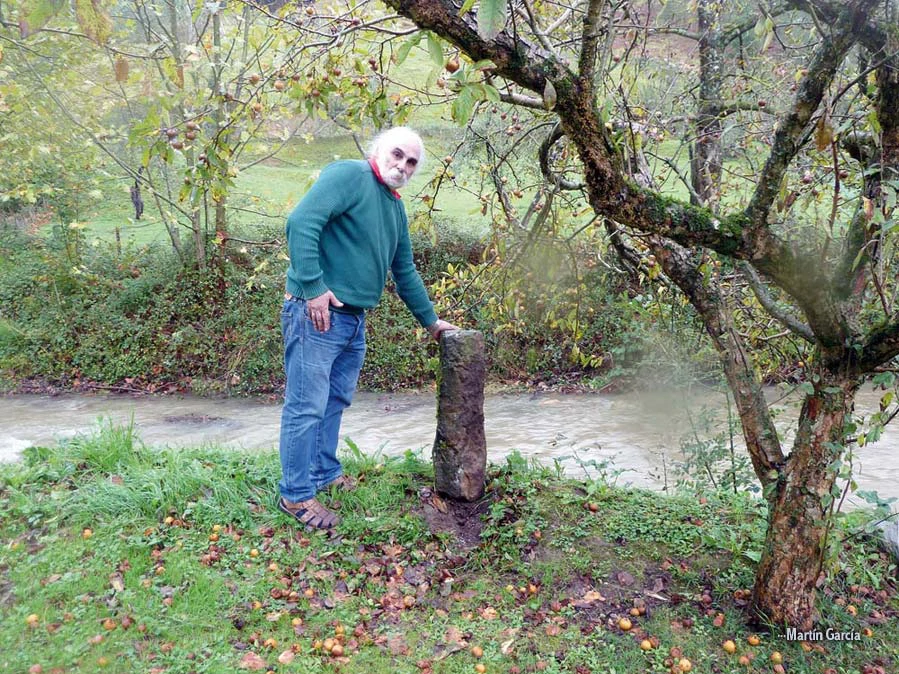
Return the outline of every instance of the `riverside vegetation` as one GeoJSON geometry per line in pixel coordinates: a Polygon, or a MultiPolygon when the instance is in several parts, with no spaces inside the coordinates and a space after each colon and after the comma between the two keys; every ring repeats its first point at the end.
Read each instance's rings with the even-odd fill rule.
{"type": "Polygon", "coordinates": [[[104,426],[91,436],[77,438],[54,448],[28,448],[22,463],[0,468],[0,669],[11,672],[153,672],[159,674],[235,672],[399,672],[403,673],[782,672],[809,674],[883,674],[899,667],[899,609],[894,564],[859,532],[860,515],[840,519],[831,535],[842,541],[829,564],[819,603],[822,636],[789,641],[776,626],[748,628],[746,608],[755,565],[765,536],[765,505],[743,493],[687,493],[665,496],[615,486],[614,475],[584,482],[566,479],[555,469],[530,465],[516,455],[488,470],[488,493],[481,502],[461,507],[433,494],[431,466],[411,454],[393,459],[367,455],[349,442],[348,470],[361,481],[358,491],[329,497],[344,517],[335,538],[300,531],[270,505],[278,470],[276,457],[206,449],[153,450],[142,446],[129,427],[104,426]]]}
{"type": "MultiPolygon", "coordinates": [[[[49,386],[75,390],[190,391],[202,394],[279,392],[283,384],[279,314],[285,262],[278,247],[211,252],[212,266],[203,272],[183,265],[169,249],[152,244],[119,244],[101,239],[88,240],[82,231],[57,225],[42,234],[28,234],[14,227],[0,228],[0,367],[7,390],[42,390],[49,386]]],[[[480,238],[457,228],[439,227],[434,235],[417,234],[415,244],[417,263],[442,312],[466,327],[482,330],[487,337],[494,377],[509,382],[601,385],[632,372],[638,358],[665,344],[650,327],[655,320],[670,321],[685,337],[698,334],[689,314],[675,304],[658,302],[652,293],[635,300],[626,279],[592,269],[572,270],[561,263],[552,275],[535,274],[533,268],[504,269],[483,260],[486,248],[480,238]],[[572,274],[580,278],[572,289],[572,274]]],[[[368,321],[369,350],[360,385],[372,389],[418,387],[433,381],[437,352],[395,295],[388,292],[368,321]]],[[[701,371],[711,370],[709,352],[688,354],[692,347],[685,338],[676,354],[669,343],[655,357],[701,371]]],[[[256,239],[279,238],[281,226],[251,233],[256,239]]]]}

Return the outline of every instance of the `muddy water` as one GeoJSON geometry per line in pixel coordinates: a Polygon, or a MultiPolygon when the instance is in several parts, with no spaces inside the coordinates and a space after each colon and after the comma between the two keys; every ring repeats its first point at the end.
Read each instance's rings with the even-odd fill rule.
{"type": "MultiPolygon", "coordinates": [[[[603,467],[618,474],[617,483],[661,489],[673,483],[672,470],[681,459],[680,442],[704,409],[724,410],[726,400],[719,394],[678,390],[605,395],[591,394],[488,394],[485,411],[489,460],[497,462],[513,450],[549,465],[558,460],[566,472],[575,476],[595,475],[603,467]]],[[[52,444],[80,433],[90,432],[102,418],[118,424],[133,422],[139,438],[146,444],[180,446],[219,445],[251,451],[276,451],[281,405],[245,399],[209,399],[190,397],[147,397],[66,395],[57,397],[23,395],[0,398],[0,460],[15,460],[26,446],[52,444]]],[[[368,454],[379,452],[391,455],[413,450],[428,459],[435,432],[435,399],[433,393],[396,394],[386,395],[360,392],[345,414],[341,433],[368,454]]],[[[859,489],[877,490],[883,496],[899,496],[899,428],[890,428],[879,442],[857,451],[859,489]]],[[[797,410],[784,402],[777,422],[788,440],[797,410]]],[[[880,396],[865,390],[856,401],[858,411],[876,409],[880,396]]]]}

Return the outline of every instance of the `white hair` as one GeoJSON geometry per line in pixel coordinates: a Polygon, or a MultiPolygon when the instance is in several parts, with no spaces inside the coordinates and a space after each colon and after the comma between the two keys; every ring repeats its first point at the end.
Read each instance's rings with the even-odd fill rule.
{"type": "Polygon", "coordinates": [[[410,128],[405,126],[397,126],[383,131],[376,135],[369,145],[368,156],[377,159],[384,151],[388,151],[400,144],[414,143],[418,145],[419,149],[419,155],[416,170],[420,170],[425,160],[424,144],[422,139],[419,134],[410,128]]]}

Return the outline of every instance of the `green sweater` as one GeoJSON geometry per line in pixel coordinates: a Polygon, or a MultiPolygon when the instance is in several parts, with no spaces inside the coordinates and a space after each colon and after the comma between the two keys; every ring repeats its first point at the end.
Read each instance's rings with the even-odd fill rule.
{"type": "Polygon", "coordinates": [[[311,299],[331,290],[340,302],[367,309],[376,307],[384,288],[388,270],[392,275],[399,295],[422,326],[428,327],[438,320],[424,285],[414,265],[407,219],[403,204],[390,188],[379,181],[368,162],[360,160],[343,160],[328,165],[287,219],[286,231],[290,259],[286,287],[289,293],[300,298],[311,299]]]}

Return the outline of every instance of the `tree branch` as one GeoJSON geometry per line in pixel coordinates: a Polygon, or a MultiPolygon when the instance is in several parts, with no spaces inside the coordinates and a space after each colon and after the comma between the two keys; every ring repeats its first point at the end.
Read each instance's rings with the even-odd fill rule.
{"type": "MultiPolygon", "coordinates": [[[[728,44],[754,28],[758,21],[758,13],[752,13],[739,22],[729,24],[724,28],[722,38],[724,43],[728,44]]],[[[766,17],[776,16],[783,13],[788,10],[789,6],[786,0],[782,0],[769,7],[760,6],[759,11],[766,17]]]]}
{"type": "Polygon", "coordinates": [[[775,319],[783,325],[791,332],[797,335],[806,341],[813,344],[815,340],[815,336],[809,326],[783,311],[776,303],[753,267],[745,262],[738,265],[763,308],[775,319]]]}
{"type": "MultiPolygon", "coordinates": [[[[855,41],[852,31],[855,15],[847,11],[842,13],[834,25],[834,34],[822,41],[809,63],[807,73],[800,82],[797,94],[789,111],[779,119],[770,153],[758,181],[757,187],[746,210],[746,214],[753,227],[766,228],[769,212],[780,188],[784,173],[800,148],[800,141],[844,57],[855,41]]],[[[872,4],[877,0],[865,0],[864,4],[872,4]]]]}
{"type": "Polygon", "coordinates": [[[573,191],[582,189],[585,187],[583,183],[576,183],[554,173],[550,167],[549,158],[549,152],[554,144],[564,137],[560,124],[556,124],[552,131],[544,140],[541,144],[539,151],[539,162],[541,171],[546,180],[555,185],[557,189],[573,191]]]}
{"type": "Polygon", "coordinates": [[[879,329],[872,331],[868,339],[861,349],[861,354],[853,369],[858,374],[863,374],[889,362],[899,354],[899,317],[894,315],[889,322],[879,329]]]}
{"type": "Polygon", "coordinates": [[[542,99],[528,96],[512,92],[506,93],[500,92],[500,98],[503,102],[523,107],[545,111],[545,108],[542,99]]]}
{"type": "Polygon", "coordinates": [[[463,50],[474,60],[491,60],[496,66],[497,73],[533,92],[543,93],[547,79],[553,82],[570,80],[574,75],[559,59],[529,42],[519,34],[513,36],[504,31],[489,41],[482,38],[477,31],[477,16],[473,11],[459,17],[458,8],[451,0],[386,0],[386,4],[424,29],[433,31],[463,50]]]}
{"type": "Polygon", "coordinates": [[[581,50],[578,67],[578,84],[585,93],[592,95],[594,86],[595,68],[598,55],[599,34],[604,0],[589,0],[586,16],[584,17],[581,44],[581,50]]]}
{"type": "Polygon", "coordinates": [[[872,9],[875,3],[867,0],[857,0],[853,3],[846,0],[786,0],[787,8],[800,10],[815,18],[818,22],[824,25],[835,25],[846,11],[853,11],[852,4],[860,5],[856,18],[857,22],[854,29],[858,41],[873,53],[879,53],[888,42],[888,32],[875,20],[866,20],[875,14],[872,9]]]}
{"type": "MultiPolygon", "coordinates": [[[[474,60],[489,59],[495,64],[497,74],[533,92],[543,92],[547,78],[554,83],[558,96],[556,110],[562,123],[563,131],[576,146],[583,164],[590,203],[596,213],[641,230],[662,235],[687,246],[702,246],[732,257],[750,259],[759,253],[770,260],[768,275],[777,280],[785,276],[782,270],[800,267],[794,251],[770,231],[754,232],[747,227],[750,223],[743,212],[720,218],[706,209],[689,205],[640,187],[627,179],[621,172],[619,158],[599,117],[594,95],[580,87],[575,75],[556,59],[520,37],[501,32],[493,41],[484,40],[477,32],[476,18],[469,13],[460,17],[456,6],[449,0],[386,0],[389,5],[424,29],[434,31],[460,48],[474,60]]],[[[788,277],[790,293],[802,291],[805,283],[788,277]]]]}
{"type": "Polygon", "coordinates": [[[649,31],[651,35],[661,35],[668,34],[680,36],[698,42],[701,37],[699,33],[678,27],[670,26],[653,28],[649,31]]]}
{"type": "Polygon", "coordinates": [[[523,0],[524,9],[516,6],[515,10],[517,14],[527,21],[529,26],[540,43],[548,52],[558,56],[557,52],[548,37],[548,34],[539,27],[538,16],[531,6],[529,0],[523,0]]]}
{"type": "Polygon", "coordinates": [[[689,299],[692,305],[701,315],[706,329],[718,354],[738,409],[746,444],[755,472],[763,487],[775,481],[785,459],[760,381],[740,335],[733,324],[733,314],[727,306],[716,279],[707,279],[699,269],[699,259],[694,253],[672,242],[664,242],[653,236],[650,244],[665,273],[689,299]]]}

